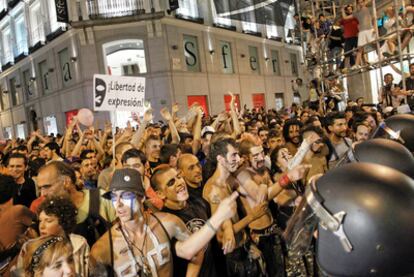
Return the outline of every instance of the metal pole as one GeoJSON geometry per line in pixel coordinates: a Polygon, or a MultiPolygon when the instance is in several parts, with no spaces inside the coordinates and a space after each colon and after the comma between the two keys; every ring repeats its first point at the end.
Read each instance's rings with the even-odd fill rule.
{"type": "MultiPolygon", "coordinates": [[[[377,34],[376,41],[376,46],[378,59],[381,63],[383,57],[382,56],[380,48],[379,33],[378,26],[376,23],[378,19],[377,16],[376,5],[376,1],[372,1],[372,4],[373,16],[375,20],[374,29],[375,27],[375,33],[377,34]]],[[[380,81],[381,90],[385,89],[384,88],[384,83],[382,80],[383,76],[383,72],[381,64],[380,63],[379,70],[380,68],[381,82],[380,81]]]]}
{"type": "Polygon", "coordinates": [[[398,5],[397,0],[394,0],[394,6],[396,21],[397,35],[398,47],[399,57],[401,72],[403,89],[404,91],[406,90],[405,75],[403,69],[403,60],[401,44],[401,37],[400,26],[398,9],[398,5]]]}
{"type": "MultiPolygon", "coordinates": [[[[303,34],[302,23],[302,16],[301,10],[300,1],[297,1],[297,12],[299,19],[299,25],[300,35],[300,39],[302,50],[302,59],[305,63],[307,66],[306,56],[306,52],[304,40],[303,34]]],[[[296,37],[296,34],[295,35],[296,37]]]]}

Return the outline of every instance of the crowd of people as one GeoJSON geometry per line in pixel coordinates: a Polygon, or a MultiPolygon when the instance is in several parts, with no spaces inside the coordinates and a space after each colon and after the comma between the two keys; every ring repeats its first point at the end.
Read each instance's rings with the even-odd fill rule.
{"type": "Polygon", "coordinates": [[[8,140],[1,150],[0,201],[0,271],[3,276],[317,276],[319,271],[314,256],[313,246],[297,255],[288,246],[282,235],[301,200],[308,184],[316,176],[323,175],[343,162],[355,145],[369,140],[384,120],[393,115],[393,110],[384,113],[359,99],[347,102],[345,112],[332,105],[323,110],[313,101],[283,111],[244,108],[238,112],[233,94],[229,110],[213,117],[205,116],[200,105],[196,104],[191,107],[185,117],[179,118],[180,108],[176,104],[159,112],[163,120],[155,123],[152,109],[146,111],[135,130],[128,121],[128,126],[113,133],[111,124],[106,124],[104,130],[81,126],[75,116],[63,135],[46,136],[35,130],[28,139],[8,140]]]}
{"type": "Polygon", "coordinates": [[[392,3],[385,7],[382,12],[377,11],[377,21],[374,15],[373,6],[370,0],[357,0],[355,6],[350,4],[341,6],[338,14],[332,11],[330,12],[337,17],[325,15],[322,11],[324,7],[314,6],[315,14],[321,13],[316,17],[305,13],[300,15],[295,14],[296,25],[295,36],[300,38],[300,31],[299,26],[302,26],[302,37],[310,64],[316,65],[318,62],[329,61],[329,72],[347,73],[349,69],[354,70],[358,70],[365,65],[370,65],[366,53],[369,51],[377,51],[377,55],[379,59],[394,57],[399,55],[398,46],[398,35],[401,39],[401,50],[404,51],[407,47],[412,37],[413,30],[411,29],[413,25],[414,13],[413,1],[406,1],[405,6],[397,7],[392,3]],[[397,26],[400,28],[401,32],[397,33],[397,26]]]}

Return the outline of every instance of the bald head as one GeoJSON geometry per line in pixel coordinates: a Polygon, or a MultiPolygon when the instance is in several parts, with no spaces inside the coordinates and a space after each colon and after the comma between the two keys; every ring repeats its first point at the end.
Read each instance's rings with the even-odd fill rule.
{"type": "Polygon", "coordinates": [[[197,157],[191,154],[182,154],[178,160],[177,166],[178,168],[182,173],[182,175],[186,182],[190,187],[196,188],[201,186],[202,184],[202,171],[200,163],[197,157]]]}

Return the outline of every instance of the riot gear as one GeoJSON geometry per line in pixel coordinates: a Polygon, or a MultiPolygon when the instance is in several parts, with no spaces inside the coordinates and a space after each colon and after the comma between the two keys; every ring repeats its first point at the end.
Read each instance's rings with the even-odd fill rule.
{"type": "Polygon", "coordinates": [[[393,168],[409,176],[414,179],[414,157],[408,149],[399,143],[391,140],[380,138],[376,138],[357,144],[354,149],[350,149],[340,163],[340,165],[351,162],[362,162],[379,164],[393,168]]]}
{"type": "Polygon", "coordinates": [[[388,118],[382,123],[379,126],[373,135],[373,138],[385,138],[394,140],[399,142],[408,148],[412,152],[414,152],[414,115],[408,114],[398,114],[400,115],[395,115],[388,118]]]}
{"type": "Polygon", "coordinates": [[[316,255],[318,263],[323,273],[332,276],[366,276],[370,275],[387,276],[404,276],[414,273],[414,257],[413,253],[414,245],[414,180],[394,169],[382,165],[365,163],[353,163],[334,169],[318,179],[313,179],[307,188],[302,202],[289,222],[285,235],[290,249],[297,251],[298,256],[310,242],[303,241],[310,239],[315,227],[318,231],[316,243],[316,255]]]}

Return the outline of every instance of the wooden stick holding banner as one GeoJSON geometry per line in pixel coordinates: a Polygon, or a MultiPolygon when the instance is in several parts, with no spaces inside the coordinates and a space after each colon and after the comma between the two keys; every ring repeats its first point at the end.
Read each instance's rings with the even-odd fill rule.
{"type": "Polygon", "coordinates": [[[145,78],[141,77],[134,77],[118,76],[95,74],[93,83],[94,93],[94,111],[108,111],[112,112],[111,120],[113,120],[112,125],[113,147],[113,159],[115,159],[116,133],[117,111],[128,111],[135,112],[142,115],[148,105],[145,99],[145,78]]]}

